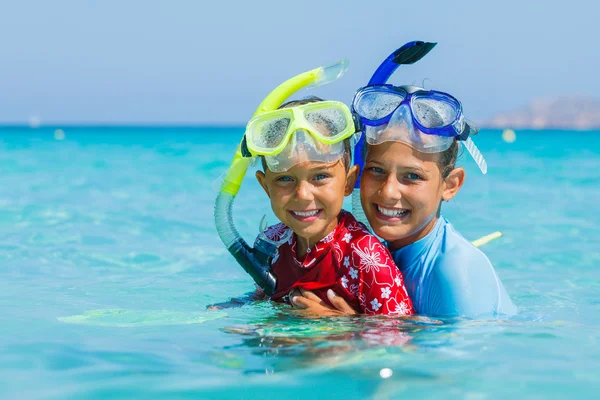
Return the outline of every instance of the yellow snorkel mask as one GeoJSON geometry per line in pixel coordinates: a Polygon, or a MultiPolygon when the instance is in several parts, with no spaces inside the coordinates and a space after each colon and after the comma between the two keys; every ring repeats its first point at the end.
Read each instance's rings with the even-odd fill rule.
{"type": "Polygon", "coordinates": [[[347,69],[349,61],[344,60],[329,66],[317,68],[298,75],[284,82],[275,89],[261,102],[248,126],[243,139],[237,149],[231,165],[225,177],[215,204],[215,224],[220,237],[229,251],[243,268],[268,295],[274,292],[276,285],[276,279],[270,271],[269,258],[276,248],[273,243],[258,238],[254,247],[250,247],[238,233],[233,222],[232,211],[233,202],[241,186],[242,181],[253,158],[258,155],[264,155],[269,164],[269,157],[275,157],[284,149],[296,132],[304,132],[310,137],[328,145],[334,145],[355,133],[352,115],[344,112],[345,105],[337,102],[321,102],[328,103],[325,108],[320,108],[321,103],[313,103],[316,107],[277,110],[280,105],[293,94],[303,88],[320,86],[337,80],[347,69]],[[315,121],[323,116],[324,109],[333,116],[327,121],[339,124],[328,134],[315,121]],[[276,146],[265,146],[266,142],[260,142],[261,133],[275,133],[277,137],[276,146]],[[279,127],[268,127],[268,121],[279,120],[279,127]],[[289,124],[285,124],[285,118],[289,118],[289,124]],[[258,118],[263,114],[267,118],[258,118]],[[267,114],[276,110],[274,114],[267,114]],[[319,118],[314,118],[316,114],[319,118]]]}
{"type": "Polygon", "coordinates": [[[344,140],[353,136],[356,132],[355,124],[350,109],[343,103],[335,101],[320,101],[266,112],[251,119],[247,126],[244,138],[248,154],[263,156],[269,169],[274,172],[283,172],[302,161],[333,162],[341,158],[346,152],[344,140]]]}

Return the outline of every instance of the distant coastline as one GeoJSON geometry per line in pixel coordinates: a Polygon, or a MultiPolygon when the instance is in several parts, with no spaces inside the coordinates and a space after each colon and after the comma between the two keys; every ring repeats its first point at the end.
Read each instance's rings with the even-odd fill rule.
{"type": "Polygon", "coordinates": [[[553,99],[537,99],[522,108],[498,114],[480,124],[481,127],[489,128],[510,129],[564,129],[585,130],[600,129],[600,99],[581,96],[570,96],[553,99]]]}
{"type": "MultiPolygon", "coordinates": [[[[505,112],[498,113],[488,119],[475,121],[478,128],[501,129],[524,129],[541,130],[548,129],[571,130],[600,130],[600,99],[587,96],[569,96],[550,99],[537,99],[532,101],[526,106],[505,112]]],[[[152,129],[179,128],[192,129],[209,127],[216,129],[243,129],[246,122],[208,122],[180,121],[176,122],[156,121],[135,122],[131,121],[111,121],[99,122],[73,121],[69,122],[45,121],[36,116],[32,116],[28,121],[21,122],[13,121],[0,121],[0,129],[42,128],[47,129],[100,128],[131,128],[152,129]]]]}

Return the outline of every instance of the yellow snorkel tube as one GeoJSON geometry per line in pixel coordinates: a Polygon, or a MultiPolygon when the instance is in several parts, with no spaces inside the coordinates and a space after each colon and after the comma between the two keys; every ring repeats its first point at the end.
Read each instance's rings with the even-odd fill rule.
{"type": "MultiPolygon", "coordinates": [[[[215,203],[215,223],[219,236],[229,251],[244,269],[264,291],[268,296],[275,292],[276,279],[270,270],[270,257],[276,249],[274,244],[259,238],[255,243],[254,247],[250,247],[236,230],[232,215],[232,206],[248,168],[255,154],[251,153],[245,145],[245,136],[237,148],[231,165],[227,173],[215,203]]],[[[347,69],[349,63],[348,59],[339,62],[326,67],[320,67],[300,74],[284,82],[271,92],[259,105],[252,117],[275,110],[293,94],[303,88],[323,85],[337,80],[347,69]]]]}

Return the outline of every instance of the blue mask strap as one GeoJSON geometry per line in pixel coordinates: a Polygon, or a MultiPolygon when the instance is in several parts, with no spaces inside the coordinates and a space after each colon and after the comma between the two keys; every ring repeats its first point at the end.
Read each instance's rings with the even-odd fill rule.
{"type": "MultiPolygon", "coordinates": [[[[369,81],[368,85],[385,84],[400,65],[413,64],[418,61],[426,55],[438,44],[434,42],[413,41],[405,44],[390,55],[383,62],[377,69],[369,81]]],[[[365,135],[362,135],[359,141],[354,148],[354,163],[360,166],[359,176],[355,185],[355,189],[360,188],[360,174],[362,174],[364,165],[363,159],[363,155],[365,143],[365,135]]]]}

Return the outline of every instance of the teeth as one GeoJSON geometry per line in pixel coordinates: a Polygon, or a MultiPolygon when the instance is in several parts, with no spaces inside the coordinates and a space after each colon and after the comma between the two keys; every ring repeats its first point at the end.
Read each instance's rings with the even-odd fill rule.
{"type": "Polygon", "coordinates": [[[316,210],[312,211],[306,212],[297,211],[293,211],[294,214],[301,217],[308,217],[315,216],[319,211],[320,210],[316,210]]]}
{"type": "Polygon", "coordinates": [[[378,205],[376,205],[377,208],[379,212],[385,216],[392,217],[401,217],[407,214],[409,210],[401,209],[390,209],[384,208],[378,205]]]}

